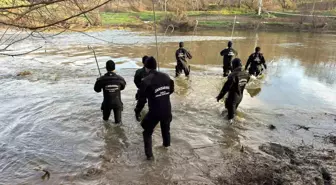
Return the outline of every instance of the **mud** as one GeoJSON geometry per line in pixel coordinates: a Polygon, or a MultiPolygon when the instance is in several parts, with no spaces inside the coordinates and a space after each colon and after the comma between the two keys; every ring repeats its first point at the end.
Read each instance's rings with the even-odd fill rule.
{"type": "Polygon", "coordinates": [[[335,157],[335,150],[316,150],[311,146],[302,145],[295,148],[291,148],[274,143],[267,143],[260,146],[260,151],[256,151],[250,149],[243,153],[236,153],[231,156],[234,159],[228,163],[226,167],[221,170],[223,175],[218,177],[218,184],[243,185],[300,185],[304,184],[313,185],[329,185],[336,183],[335,179],[336,171],[329,171],[333,170],[336,164],[335,157]]]}

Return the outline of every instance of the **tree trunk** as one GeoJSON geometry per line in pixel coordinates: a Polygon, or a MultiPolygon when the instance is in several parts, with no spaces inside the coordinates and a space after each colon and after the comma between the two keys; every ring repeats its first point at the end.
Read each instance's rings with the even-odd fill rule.
{"type": "Polygon", "coordinates": [[[258,7],[258,15],[260,16],[261,15],[262,5],[262,0],[259,0],[258,7]]]}
{"type": "Polygon", "coordinates": [[[168,0],[165,0],[165,5],[164,6],[165,10],[163,11],[167,12],[167,4],[168,0]]]}
{"type": "Polygon", "coordinates": [[[313,15],[315,10],[315,6],[316,0],[313,1],[313,6],[312,10],[311,15],[313,15]]]}

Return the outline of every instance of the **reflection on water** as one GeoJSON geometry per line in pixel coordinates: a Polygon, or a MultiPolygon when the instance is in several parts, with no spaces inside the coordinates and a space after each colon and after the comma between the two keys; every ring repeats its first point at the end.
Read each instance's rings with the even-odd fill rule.
{"type": "MultiPolygon", "coordinates": [[[[18,58],[2,57],[0,61],[0,184],[17,184],[21,183],[38,184],[170,184],[181,182],[215,184],[211,175],[216,173],[216,166],[223,165],[230,150],[239,150],[242,145],[257,146],[267,141],[272,141],[292,145],[302,142],[317,143],[315,147],[332,147],[315,138],[314,135],[322,135],[335,129],[334,119],[336,119],[335,48],[334,36],[305,33],[271,33],[235,32],[234,47],[244,62],[257,45],[261,47],[269,66],[263,79],[250,80],[238,111],[239,118],[236,125],[228,127],[223,102],[217,103],[215,99],[225,82],[222,76],[222,60],[218,53],[226,46],[229,32],[207,31],[197,33],[197,36],[187,35],[180,36],[176,33],[160,38],[159,59],[162,70],[174,77],[175,54],[179,41],[185,41],[186,48],[191,51],[193,58],[190,62],[192,69],[190,78],[182,76],[175,79],[176,91],[172,96],[173,120],[171,127],[172,137],[172,147],[167,150],[160,147],[162,143],[159,127],[155,132],[153,138],[155,162],[147,162],[143,153],[142,128],[135,120],[134,113],[136,87],[133,84],[133,76],[136,68],[141,67],[141,56],[146,55],[155,55],[156,51],[153,37],[146,33],[138,33],[122,31],[107,31],[93,34],[111,40],[117,44],[103,42],[73,34],[66,34],[48,41],[45,51],[18,58]],[[103,72],[106,60],[113,59],[117,64],[117,72],[125,78],[128,84],[121,96],[125,106],[123,114],[124,125],[120,126],[102,122],[99,107],[103,95],[93,92],[93,85],[99,74],[91,52],[86,45],[93,45],[96,50],[100,67],[103,72]],[[40,173],[32,169],[39,166],[47,169],[52,173],[49,182],[42,182],[40,173]],[[303,132],[292,129],[301,124],[312,127],[311,131],[303,132]],[[32,76],[17,77],[16,73],[24,70],[32,71],[32,76]],[[269,124],[275,125],[278,129],[274,132],[266,129],[269,124]]],[[[33,42],[26,42],[21,48],[30,47],[33,42]]],[[[36,40],[37,45],[42,41],[36,40]]]]}

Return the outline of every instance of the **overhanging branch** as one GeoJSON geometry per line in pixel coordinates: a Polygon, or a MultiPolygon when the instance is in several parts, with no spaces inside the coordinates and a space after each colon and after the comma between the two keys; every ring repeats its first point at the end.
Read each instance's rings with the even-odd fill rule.
{"type": "Polygon", "coordinates": [[[92,11],[112,1],[113,0],[108,0],[94,7],[84,11],[79,12],[81,13],[76,14],[64,19],[57,21],[56,22],[41,26],[28,26],[15,24],[2,21],[0,21],[0,24],[8,25],[9,26],[13,26],[18,28],[34,30],[50,27],[51,27],[58,24],[62,23],[77,17],[92,11]]]}
{"type": "Polygon", "coordinates": [[[13,6],[7,7],[0,7],[0,10],[18,9],[19,8],[29,8],[40,5],[49,5],[65,1],[69,1],[67,0],[56,0],[52,1],[44,1],[37,3],[22,5],[13,6]]]}

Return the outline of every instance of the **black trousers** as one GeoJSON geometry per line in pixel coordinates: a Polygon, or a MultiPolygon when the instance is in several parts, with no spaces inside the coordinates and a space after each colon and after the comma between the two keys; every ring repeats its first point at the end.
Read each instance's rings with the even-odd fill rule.
{"type": "Polygon", "coordinates": [[[103,120],[108,121],[111,114],[112,109],[114,113],[114,115],[115,123],[117,124],[122,122],[122,115],[123,107],[121,106],[108,106],[103,104],[105,103],[102,103],[101,108],[101,109],[103,113],[103,120]]]}
{"type": "Polygon", "coordinates": [[[241,102],[243,97],[241,96],[237,96],[233,98],[227,98],[225,102],[225,106],[228,111],[228,118],[229,120],[234,118],[235,117],[236,111],[238,107],[241,102]]]}
{"type": "Polygon", "coordinates": [[[139,95],[139,91],[138,89],[136,96],[137,103],[135,108],[135,112],[138,114],[142,111],[144,107],[147,102],[147,99],[145,98],[140,98],[139,95]]]}
{"type": "Polygon", "coordinates": [[[256,76],[256,77],[262,74],[262,70],[257,69],[259,68],[254,69],[250,68],[249,70],[249,74],[252,75],[256,76]]]}
{"type": "Polygon", "coordinates": [[[160,122],[162,138],[163,140],[163,146],[167,147],[170,146],[170,124],[172,120],[172,116],[169,116],[161,117],[153,115],[149,112],[142,121],[141,125],[144,129],[143,134],[144,145],[145,153],[147,157],[151,157],[153,156],[152,147],[152,135],[157,124],[160,122]]]}
{"type": "Polygon", "coordinates": [[[186,62],[181,61],[177,61],[177,64],[175,68],[176,68],[176,77],[180,75],[180,73],[181,75],[183,70],[185,72],[183,73],[187,76],[189,76],[190,72],[190,66],[188,66],[186,62]]]}
{"type": "Polygon", "coordinates": [[[223,76],[225,77],[229,75],[231,71],[231,65],[223,62],[223,76]]]}

